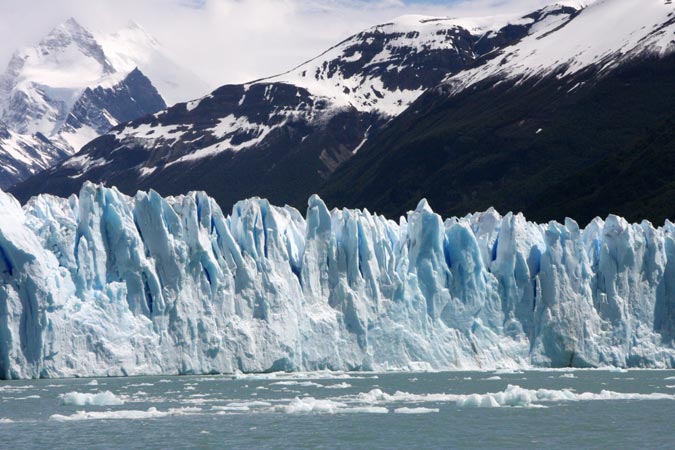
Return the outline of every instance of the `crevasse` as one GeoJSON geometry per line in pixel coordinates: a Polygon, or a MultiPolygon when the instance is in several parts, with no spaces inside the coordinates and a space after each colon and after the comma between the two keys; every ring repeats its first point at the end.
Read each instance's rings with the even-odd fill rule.
{"type": "Polygon", "coordinates": [[[657,229],[647,222],[632,225],[617,216],[595,220],[583,230],[572,220],[541,225],[528,222],[521,214],[501,216],[493,210],[444,221],[424,202],[397,223],[364,210],[328,210],[319,197],[310,198],[306,218],[293,208],[271,206],[266,200],[252,199],[237,203],[229,217],[204,193],[165,198],[152,191],[128,197],[113,189],[85,183],[79,195],[64,199],[45,195],[34,198],[23,207],[10,195],[0,192],[0,378],[206,373],[328,369],[343,370],[433,369],[568,366],[675,367],[675,226],[669,222],[657,229]]]}

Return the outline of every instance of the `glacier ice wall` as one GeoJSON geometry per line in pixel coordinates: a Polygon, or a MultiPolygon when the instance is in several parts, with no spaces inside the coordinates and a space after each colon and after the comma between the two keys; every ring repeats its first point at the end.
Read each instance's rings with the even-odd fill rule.
{"type": "Polygon", "coordinates": [[[273,207],[266,200],[254,199],[238,202],[228,218],[204,192],[166,199],[154,192],[128,197],[114,190],[87,183],[78,195],[65,199],[44,195],[33,199],[23,207],[9,194],[0,193],[0,378],[206,373],[247,371],[339,369],[424,369],[574,366],[675,367],[675,225],[669,222],[657,229],[647,222],[631,224],[616,216],[595,220],[583,230],[573,221],[540,225],[527,222],[522,215],[499,216],[494,210],[444,221],[425,202],[398,223],[362,210],[329,210],[317,196],[310,199],[306,219],[296,209],[273,207]]]}

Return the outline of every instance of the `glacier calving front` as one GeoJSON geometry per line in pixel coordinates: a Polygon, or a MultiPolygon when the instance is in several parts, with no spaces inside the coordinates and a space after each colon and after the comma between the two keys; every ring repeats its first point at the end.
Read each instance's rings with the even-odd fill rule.
{"type": "Polygon", "coordinates": [[[317,196],[310,199],[306,220],[296,209],[272,207],[263,199],[238,202],[229,218],[202,192],[166,199],[153,192],[127,197],[114,190],[86,183],[78,198],[35,197],[23,208],[11,195],[0,193],[0,378],[197,373],[245,371],[338,369],[418,369],[575,366],[675,367],[673,336],[675,328],[675,226],[669,222],[658,230],[646,222],[632,225],[617,217],[594,221],[582,231],[573,220],[537,226],[519,215],[500,216],[494,211],[443,221],[425,202],[398,223],[362,210],[329,210],[317,196]]]}

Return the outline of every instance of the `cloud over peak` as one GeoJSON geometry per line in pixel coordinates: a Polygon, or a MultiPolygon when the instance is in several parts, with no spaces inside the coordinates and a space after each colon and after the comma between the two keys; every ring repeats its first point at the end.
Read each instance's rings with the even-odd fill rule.
{"type": "Polygon", "coordinates": [[[529,10],[550,2],[546,0],[469,0],[460,1],[420,0],[405,2],[401,0],[98,0],[94,2],[86,0],[0,0],[0,67],[4,67],[16,48],[34,44],[58,24],[72,17],[93,31],[109,32],[125,26],[132,20],[138,23],[161,42],[174,58],[189,67],[213,88],[226,83],[244,82],[284,71],[320,53],[353,33],[403,14],[448,15],[483,15],[500,11],[529,10]]]}

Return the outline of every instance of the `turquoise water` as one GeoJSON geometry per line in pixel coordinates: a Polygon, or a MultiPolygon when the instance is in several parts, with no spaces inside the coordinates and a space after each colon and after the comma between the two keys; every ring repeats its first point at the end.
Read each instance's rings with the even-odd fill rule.
{"type": "Polygon", "coordinates": [[[275,448],[279,449],[316,448],[402,449],[441,448],[675,448],[675,371],[577,371],[398,373],[381,374],[359,373],[272,374],[263,376],[209,376],[50,380],[0,382],[0,447],[9,449],[38,448],[138,449],[159,448],[275,448]]]}

